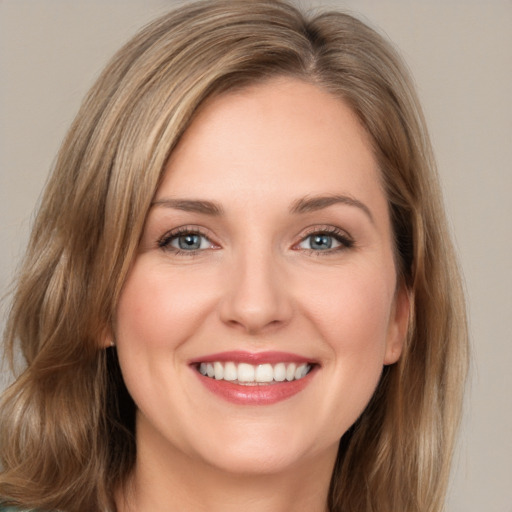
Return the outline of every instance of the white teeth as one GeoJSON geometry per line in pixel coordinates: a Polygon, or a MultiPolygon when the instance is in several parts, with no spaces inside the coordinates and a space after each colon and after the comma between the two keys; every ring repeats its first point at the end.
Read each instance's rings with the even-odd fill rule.
{"type": "Polygon", "coordinates": [[[252,365],[244,363],[240,363],[238,366],[238,381],[241,382],[253,382],[255,379],[255,369],[252,365]]]}
{"type": "Polygon", "coordinates": [[[304,378],[310,371],[311,365],[307,364],[283,363],[278,363],[274,365],[268,363],[257,365],[253,365],[245,363],[223,362],[216,361],[211,363],[199,363],[198,371],[203,375],[218,380],[235,381],[245,384],[264,384],[266,383],[298,380],[304,378]]]}
{"type": "Polygon", "coordinates": [[[277,382],[281,382],[285,380],[286,378],[286,365],[283,363],[279,363],[275,365],[274,370],[274,378],[277,382]]]}
{"type": "Polygon", "coordinates": [[[255,380],[258,382],[271,382],[274,378],[274,371],[272,365],[268,364],[263,364],[257,366],[255,374],[255,380]]]}
{"type": "Polygon", "coordinates": [[[215,379],[218,380],[222,380],[224,377],[224,369],[223,365],[219,362],[215,362],[214,365],[215,379]]]}
{"type": "Polygon", "coordinates": [[[294,380],[295,376],[295,372],[296,366],[294,363],[291,363],[291,364],[287,366],[286,373],[286,379],[287,381],[291,381],[294,380]]]}
{"type": "Polygon", "coordinates": [[[307,373],[307,365],[303,364],[303,365],[298,366],[295,371],[295,375],[294,376],[296,380],[297,380],[304,377],[307,373]]]}
{"type": "Polygon", "coordinates": [[[238,374],[236,365],[232,362],[227,362],[224,367],[224,380],[231,381],[237,380],[238,374]]]}

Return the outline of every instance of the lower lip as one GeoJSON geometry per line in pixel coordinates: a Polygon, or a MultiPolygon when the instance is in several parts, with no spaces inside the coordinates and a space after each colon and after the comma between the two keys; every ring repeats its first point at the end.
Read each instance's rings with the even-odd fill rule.
{"type": "Polygon", "coordinates": [[[311,381],[316,368],[313,368],[306,376],[301,379],[292,381],[276,382],[271,384],[249,385],[242,385],[223,380],[217,380],[213,378],[207,377],[194,370],[201,382],[208,390],[227,401],[235,404],[244,405],[270,405],[288,399],[302,391],[311,381]]]}

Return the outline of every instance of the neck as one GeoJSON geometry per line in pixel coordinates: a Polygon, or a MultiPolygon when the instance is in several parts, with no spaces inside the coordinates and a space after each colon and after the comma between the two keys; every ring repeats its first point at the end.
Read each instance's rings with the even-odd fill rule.
{"type": "Polygon", "coordinates": [[[323,455],[278,472],[241,474],[224,470],[194,458],[168,445],[164,447],[159,443],[144,442],[139,438],[136,464],[131,477],[117,497],[118,512],[147,512],[157,510],[161,512],[238,512],[242,510],[246,512],[287,512],[291,510],[295,512],[327,512],[328,493],[332,471],[336,455],[336,448],[323,455]]]}

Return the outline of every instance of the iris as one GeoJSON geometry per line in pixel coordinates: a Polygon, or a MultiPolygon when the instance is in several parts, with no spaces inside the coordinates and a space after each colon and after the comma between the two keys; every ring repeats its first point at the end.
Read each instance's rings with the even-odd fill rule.
{"type": "Polygon", "coordinates": [[[315,234],[310,237],[310,245],[311,249],[318,250],[326,250],[332,248],[332,236],[325,234],[315,234]]]}

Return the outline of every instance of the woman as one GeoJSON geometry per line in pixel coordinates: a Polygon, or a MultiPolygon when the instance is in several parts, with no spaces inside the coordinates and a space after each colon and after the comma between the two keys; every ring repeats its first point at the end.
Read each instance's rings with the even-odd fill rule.
{"type": "Polygon", "coordinates": [[[150,24],[115,56],[88,95],[62,147],[37,218],[5,334],[9,354],[19,342],[28,366],[3,396],[0,430],[0,493],[5,505],[65,511],[195,510],[442,511],[467,361],[464,305],[458,272],[447,230],[429,142],[416,95],[397,55],[377,33],[346,14],[328,13],[310,19],[282,1],[229,1],[190,4],[150,24]]]}

